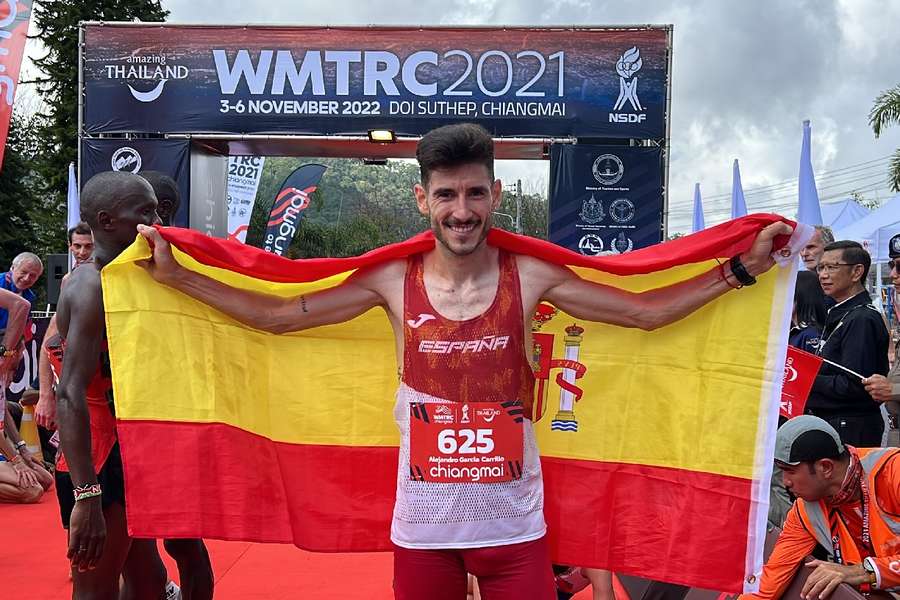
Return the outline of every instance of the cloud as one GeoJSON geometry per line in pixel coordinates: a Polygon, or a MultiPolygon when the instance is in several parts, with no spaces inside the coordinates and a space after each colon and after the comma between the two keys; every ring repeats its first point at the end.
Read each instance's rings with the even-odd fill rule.
{"type": "MultiPolygon", "coordinates": [[[[829,0],[734,2],[703,0],[675,5],[667,0],[648,0],[638,3],[599,0],[519,0],[511,3],[494,0],[401,0],[389,3],[278,0],[231,2],[216,0],[168,0],[165,4],[175,22],[224,22],[320,25],[374,24],[381,25],[584,25],[658,23],[674,23],[673,86],[670,157],[670,230],[683,231],[689,228],[693,183],[700,180],[712,224],[723,219],[730,204],[731,162],[739,157],[745,191],[797,177],[802,120],[813,121],[813,164],[819,174],[887,155],[900,145],[900,128],[895,128],[876,142],[866,120],[872,101],[879,92],[900,82],[900,40],[895,31],[900,18],[900,5],[872,0],[829,0]],[[225,13],[230,6],[241,13],[225,13]]],[[[825,177],[820,194],[823,198],[878,182],[881,172],[877,164],[854,177],[825,177]]],[[[767,195],[747,193],[751,210],[775,207],[792,217],[791,185],[783,185],[767,195]]],[[[535,179],[535,173],[547,173],[547,164],[509,164],[497,169],[505,178],[535,179]]]]}

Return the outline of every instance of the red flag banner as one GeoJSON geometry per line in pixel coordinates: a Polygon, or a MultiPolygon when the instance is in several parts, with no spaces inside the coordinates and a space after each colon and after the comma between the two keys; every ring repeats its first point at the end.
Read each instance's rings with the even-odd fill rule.
{"type": "Polygon", "coordinates": [[[32,10],[32,0],[18,0],[18,2],[8,2],[0,3],[0,167],[2,164],[13,106],[26,37],[32,10]]]}
{"type": "Polygon", "coordinates": [[[817,356],[793,347],[788,347],[785,365],[780,410],[780,415],[789,418],[803,414],[806,402],[812,386],[823,360],[817,356]]]}

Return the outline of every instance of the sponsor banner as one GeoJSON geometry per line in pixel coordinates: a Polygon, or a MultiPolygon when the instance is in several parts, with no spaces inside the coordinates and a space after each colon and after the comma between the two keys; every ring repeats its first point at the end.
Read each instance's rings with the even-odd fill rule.
{"type": "Polygon", "coordinates": [[[454,122],[480,122],[497,136],[550,136],[664,138],[668,85],[669,28],[612,29],[464,28],[316,28],[141,25],[124,27],[107,24],[86,26],[83,69],[85,91],[84,128],[86,132],[243,133],[362,134],[373,128],[393,129],[398,135],[421,135],[432,128],[454,122]]]}
{"type": "Polygon", "coordinates": [[[6,399],[10,401],[18,401],[26,389],[39,389],[39,354],[51,317],[32,318],[28,325],[31,339],[26,342],[21,361],[16,369],[15,374],[8,383],[8,388],[6,392],[6,399]]]}
{"type": "Polygon", "coordinates": [[[552,145],[551,150],[551,164],[549,237],[550,241],[587,256],[620,254],[659,243],[662,239],[662,215],[663,207],[662,184],[663,171],[662,150],[658,148],[618,146],[552,145]]]}
{"type": "Polygon", "coordinates": [[[104,171],[122,171],[134,173],[145,171],[158,171],[171,177],[177,182],[181,198],[181,203],[173,221],[174,226],[187,227],[190,201],[190,171],[189,167],[190,143],[185,140],[138,139],[82,139],[82,173],[81,186],[94,175],[104,171]]]}
{"type": "Polygon", "coordinates": [[[243,243],[246,242],[246,237],[265,159],[264,157],[250,156],[231,156],[228,160],[227,193],[226,197],[228,214],[228,239],[235,239],[243,243]]]}
{"type": "Polygon", "coordinates": [[[7,0],[0,3],[0,166],[2,166],[10,120],[13,112],[13,107],[25,42],[32,10],[32,0],[19,0],[15,2],[7,0]]]}
{"type": "Polygon", "coordinates": [[[316,189],[327,167],[317,164],[308,164],[300,167],[294,171],[286,178],[274,200],[270,214],[264,239],[263,249],[268,252],[283,255],[295,237],[302,212],[309,206],[311,195],[316,189]]]}
{"type": "Polygon", "coordinates": [[[810,391],[823,361],[820,357],[791,346],[787,350],[780,406],[780,415],[787,418],[791,418],[803,414],[810,391]]]}

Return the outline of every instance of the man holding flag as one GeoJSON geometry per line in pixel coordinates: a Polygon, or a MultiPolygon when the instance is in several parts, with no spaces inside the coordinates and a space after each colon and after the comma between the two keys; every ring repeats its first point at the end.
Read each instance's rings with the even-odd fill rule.
{"type": "Polygon", "coordinates": [[[414,192],[420,212],[428,217],[437,242],[431,250],[361,269],[337,286],[308,294],[283,297],[238,289],[180,266],[159,231],[143,226],[138,229],[154,249],[146,268],[157,280],[198,299],[253,328],[274,333],[285,333],[347,321],[376,307],[384,309],[393,328],[401,379],[394,414],[402,436],[391,538],[395,545],[395,597],[456,599],[466,592],[466,570],[477,576],[482,593],[493,598],[554,598],[554,587],[545,538],[542,474],[531,422],[534,376],[531,364],[531,319],[539,302],[546,300],[574,318],[631,328],[656,329],[680,319],[732,289],[748,285],[774,264],[771,254],[775,237],[793,232],[788,224],[778,221],[761,230],[749,250],[700,275],[663,288],[637,293],[584,280],[568,269],[535,257],[511,253],[486,243],[492,215],[501,201],[502,183],[494,178],[492,138],[480,125],[464,124],[441,127],[424,136],[416,149],[422,177],[414,192]],[[425,464],[440,451],[456,459],[481,460],[480,470],[425,464]],[[463,426],[486,411],[490,412],[491,427],[475,430],[463,426]],[[480,407],[470,413],[468,403],[480,407]]]}
{"type": "Polygon", "coordinates": [[[862,447],[880,446],[884,427],[879,405],[864,387],[863,378],[875,374],[886,375],[888,371],[888,333],[879,310],[872,306],[870,297],[864,286],[871,262],[869,254],[857,242],[839,241],[827,245],[817,269],[823,290],[836,304],[829,309],[818,354],[826,361],[815,380],[806,407],[808,412],[829,422],[838,432],[845,443],[862,447]]]}

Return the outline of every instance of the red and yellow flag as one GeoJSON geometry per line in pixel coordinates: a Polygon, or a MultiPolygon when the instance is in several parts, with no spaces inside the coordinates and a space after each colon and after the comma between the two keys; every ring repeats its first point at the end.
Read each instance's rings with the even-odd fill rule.
{"type": "MultiPolygon", "coordinates": [[[[391,416],[398,381],[392,330],[381,308],[372,310],[348,322],[285,335],[256,331],[181,293],[153,281],[136,262],[150,255],[141,238],[102,272],[105,305],[121,448],[125,467],[129,529],[136,537],[197,537],[287,543],[318,552],[390,550],[389,531],[396,483],[399,434],[391,416]]],[[[535,315],[536,427],[545,483],[545,512],[555,562],[593,567],[723,591],[752,590],[760,573],[774,438],[785,359],[795,269],[773,268],[756,285],[728,293],[680,321],[652,332],[581,321],[543,304],[535,315]]],[[[709,270],[719,261],[747,249],[760,229],[781,217],[754,214],[678,240],[620,256],[587,258],[539,240],[492,229],[487,243],[570,267],[583,278],[634,291],[665,287],[709,270]]],[[[180,264],[236,287],[289,297],[337,285],[357,269],[432,249],[435,242],[430,232],[353,259],[288,260],[236,242],[216,240],[190,230],[163,228],[180,264]]]]}

